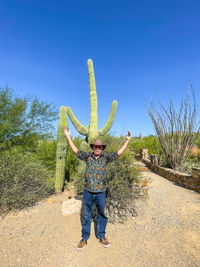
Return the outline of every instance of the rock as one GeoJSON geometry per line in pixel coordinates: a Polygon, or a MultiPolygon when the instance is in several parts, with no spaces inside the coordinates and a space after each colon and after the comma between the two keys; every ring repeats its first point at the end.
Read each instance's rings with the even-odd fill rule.
{"type": "Polygon", "coordinates": [[[72,198],[70,199],[62,202],[62,215],[65,216],[79,212],[80,212],[81,208],[82,201],[81,203],[81,201],[74,198],[72,198]]]}

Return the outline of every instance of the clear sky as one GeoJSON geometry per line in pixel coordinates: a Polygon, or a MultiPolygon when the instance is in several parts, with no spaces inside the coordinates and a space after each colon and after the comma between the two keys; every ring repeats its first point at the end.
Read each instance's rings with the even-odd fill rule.
{"type": "MultiPolygon", "coordinates": [[[[166,105],[169,94],[178,103],[186,92],[192,80],[198,103],[200,98],[200,1],[187,0],[142,0],[138,1],[116,0],[77,1],[57,0],[0,0],[0,87],[10,86],[19,96],[34,95],[43,101],[52,102],[58,107],[63,106],[70,106],[81,123],[88,126],[90,109],[89,102],[89,90],[87,68],[87,59],[92,58],[94,65],[98,102],[99,128],[103,127],[109,115],[112,101],[116,99],[118,103],[118,107],[112,130],[116,135],[125,135],[128,129],[132,132],[133,136],[155,134],[153,125],[145,107],[152,100],[160,99],[166,105]]],[[[72,134],[76,135],[76,129],[70,124],[72,134]]],[[[55,122],[56,127],[59,122],[55,122]]]]}

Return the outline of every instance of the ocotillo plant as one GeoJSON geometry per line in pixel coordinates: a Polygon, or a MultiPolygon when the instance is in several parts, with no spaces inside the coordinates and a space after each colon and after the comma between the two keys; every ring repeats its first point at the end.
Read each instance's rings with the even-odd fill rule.
{"type": "Polygon", "coordinates": [[[65,176],[66,165],[67,149],[67,141],[66,137],[64,133],[64,127],[68,127],[68,125],[66,107],[62,106],[60,109],[60,113],[58,131],[57,140],[56,159],[56,169],[55,188],[56,192],[61,192],[63,188],[64,184],[65,176]]]}
{"type": "Polygon", "coordinates": [[[88,142],[89,143],[93,142],[96,138],[105,134],[109,131],[113,123],[117,107],[117,102],[115,99],[112,103],[111,111],[107,121],[104,127],[100,130],[98,130],[98,118],[97,109],[98,111],[97,104],[97,98],[95,80],[94,72],[93,67],[93,63],[91,59],[88,59],[87,63],[88,69],[89,80],[90,96],[90,124],[86,127],[81,124],[75,116],[72,111],[70,107],[67,107],[67,112],[73,124],[79,133],[85,136],[87,136],[88,142]]]}

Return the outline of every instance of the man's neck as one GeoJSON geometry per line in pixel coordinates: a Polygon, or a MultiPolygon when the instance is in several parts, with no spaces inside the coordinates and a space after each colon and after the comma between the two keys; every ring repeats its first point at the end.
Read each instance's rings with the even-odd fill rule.
{"type": "Polygon", "coordinates": [[[98,159],[101,155],[102,154],[98,155],[95,155],[93,152],[95,159],[98,159]]]}

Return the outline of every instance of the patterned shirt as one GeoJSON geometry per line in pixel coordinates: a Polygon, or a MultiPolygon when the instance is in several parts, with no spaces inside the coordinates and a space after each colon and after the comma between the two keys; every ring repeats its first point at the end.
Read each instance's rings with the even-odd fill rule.
{"type": "Polygon", "coordinates": [[[110,162],[115,160],[119,157],[117,152],[107,153],[102,153],[98,159],[95,158],[94,154],[89,152],[85,152],[81,150],[80,149],[77,153],[77,157],[82,160],[86,162],[85,184],[85,189],[91,192],[102,192],[106,190],[106,167],[109,161],[110,162]]]}

